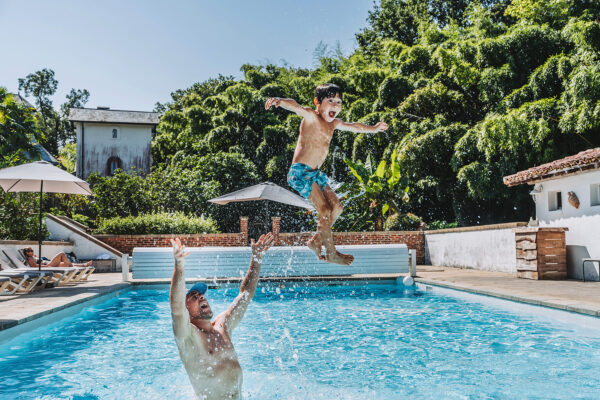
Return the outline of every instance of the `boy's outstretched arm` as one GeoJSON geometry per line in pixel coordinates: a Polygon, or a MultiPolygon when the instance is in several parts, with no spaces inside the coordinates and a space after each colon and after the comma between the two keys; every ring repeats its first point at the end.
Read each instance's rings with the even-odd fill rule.
{"type": "Polygon", "coordinates": [[[265,104],[265,110],[269,110],[271,106],[281,107],[296,114],[305,118],[315,114],[315,110],[309,107],[303,107],[294,100],[285,98],[273,97],[267,100],[265,104]]]}
{"type": "Polygon", "coordinates": [[[386,122],[381,121],[374,125],[367,125],[360,123],[356,122],[352,123],[345,122],[337,118],[336,121],[335,129],[354,132],[359,133],[375,133],[387,130],[388,126],[386,122]]]}

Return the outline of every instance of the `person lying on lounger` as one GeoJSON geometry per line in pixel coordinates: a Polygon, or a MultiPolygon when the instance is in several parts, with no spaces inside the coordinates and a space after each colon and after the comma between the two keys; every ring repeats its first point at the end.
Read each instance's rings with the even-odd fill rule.
{"type": "Polygon", "coordinates": [[[250,302],[254,296],[260,273],[262,257],[273,243],[272,233],[261,236],[257,242],[251,241],[252,254],[248,271],[241,284],[239,294],[226,311],[220,314],[212,321],[213,313],[205,295],[208,288],[204,283],[196,283],[191,289],[186,291],[185,282],[185,258],[187,254],[179,239],[172,241],[175,264],[170,291],[170,302],[174,335],[181,359],[194,390],[198,398],[214,400],[241,398],[242,384],[242,371],[230,335],[242,319],[250,302]]]}
{"type": "MultiPolygon", "coordinates": [[[[43,267],[57,267],[61,268],[68,267],[88,267],[92,264],[92,260],[86,263],[72,263],[64,252],[61,252],[56,255],[49,261],[42,260],[41,265],[43,267]]],[[[38,268],[38,259],[34,255],[33,249],[30,247],[22,249],[22,251],[26,259],[26,264],[34,268],[38,268]]]]}

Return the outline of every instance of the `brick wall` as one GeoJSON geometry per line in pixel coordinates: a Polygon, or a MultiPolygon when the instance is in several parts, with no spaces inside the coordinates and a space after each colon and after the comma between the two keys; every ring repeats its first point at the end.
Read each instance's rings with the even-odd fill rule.
{"type": "MultiPolygon", "coordinates": [[[[171,247],[170,239],[177,237],[181,239],[182,243],[188,247],[217,246],[231,247],[248,245],[248,218],[243,216],[240,220],[240,233],[218,234],[172,235],[96,235],[95,237],[124,253],[131,255],[134,247],[171,247]]],[[[388,244],[406,244],[409,249],[416,249],[417,255],[417,264],[425,264],[425,237],[422,231],[387,231],[385,232],[334,232],[334,241],[336,245],[388,244]]],[[[315,232],[291,233],[280,233],[280,217],[272,217],[272,231],[275,237],[275,246],[294,245],[304,246],[315,232]]]]}
{"type": "Polygon", "coordinates": [[[247,246],[247,241],[241,233],[234,234],[208,234],[186,235],[95,235],[96,238],[115,248],[124,253],[131,255],[134,247],[171,247],[170,239],[179,238],[184,246],[189,247],[218,246],[226,246],[230,247],[237,246],[247,246]]]}
{"type": "MultiPolygon", "coordinates": [[[[377,244],[406,244],[409,249],[416,249],[417,257],[417,264],[423,265],[425,261],[425,243],[423,231],[387,231],[385,232],[334,232],[334,243],[337,245],[354,245],[377,244]]],[[[306,245],[306,243],[314,233],[309,231],[308,233],[279,233],[275,241],[275,245],[306,245]]]]}

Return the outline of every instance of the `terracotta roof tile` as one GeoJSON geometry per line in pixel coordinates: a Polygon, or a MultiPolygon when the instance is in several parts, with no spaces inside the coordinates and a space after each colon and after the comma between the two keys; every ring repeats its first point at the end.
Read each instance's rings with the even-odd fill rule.
{"type": "Polygon", "coordinates": [[[526,183],[530,183],[555,176],[566,175],[584,170],[593,169],[600,169],[600,147],[592,149],[586,150],[576,154],[522,171],[516,173],[503,178],[504,184],[508,186],[514,186],[526,183]]]}

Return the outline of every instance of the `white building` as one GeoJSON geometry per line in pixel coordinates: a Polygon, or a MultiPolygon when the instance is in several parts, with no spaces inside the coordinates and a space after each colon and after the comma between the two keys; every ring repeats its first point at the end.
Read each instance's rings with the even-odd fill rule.
{"type": "MultiPolygon", "coordinates": [[[[561,159],[504,177],[504,183],[509,186],[513,186],[526,183],[533,186],[531,193],[536,205],[536,216],[540,226],[566,227],[569,229],[566,233],[568,275],[572,278],[582,279],[582,258],[600,259],[600,148],[595,148],[561,159]]],[[[598,263],[588,263],[585,268],[585,280],[599,280],[598,263]]]]}
{"type": "Polygon", "coordinates": [[[91,173],[96,172],[103,176],[109,176],[118,168],[128,171],[133,168],[144,173],[148,173],[152,164],[151,149],[152,136],[159,119],[158,113],[148,112],[117,110],[111,110],[107,107],[98,107],[97,109],[81,108],[71,108],[69,114],[69,120],[75,124],[76,130],[76,175],[85,180],[91,173]]]}

